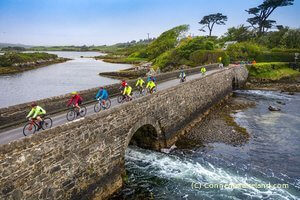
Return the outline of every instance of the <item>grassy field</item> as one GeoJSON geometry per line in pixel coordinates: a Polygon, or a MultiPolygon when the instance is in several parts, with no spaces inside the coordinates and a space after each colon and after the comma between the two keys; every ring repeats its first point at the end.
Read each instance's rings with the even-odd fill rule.
{"type": "Polygon", "coordinates": [[[279,80],[283,78],[289,77],[300,76],[300,72],[292,69],[289,67],[289,63],[281,62],[271,62],[269,63],[258,63],[251,66],[248,66],[249,74],[250,78],[256,78],[274,80],[279,80]]]}

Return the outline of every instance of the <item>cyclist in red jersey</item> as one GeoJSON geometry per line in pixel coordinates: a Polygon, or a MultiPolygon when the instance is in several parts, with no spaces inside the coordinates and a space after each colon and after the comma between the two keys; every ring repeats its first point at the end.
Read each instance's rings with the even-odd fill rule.
{"type": "Polygon", "coordinates": [[[73,105],[75,107],[79,110],[80,110],[80,106],[79,106],[82,102],[83,100],[81,96],[76,92],[72,92],[72,94],[71,92],[72,96],[70,100],[68,102],[67,106],[73,105]]]}

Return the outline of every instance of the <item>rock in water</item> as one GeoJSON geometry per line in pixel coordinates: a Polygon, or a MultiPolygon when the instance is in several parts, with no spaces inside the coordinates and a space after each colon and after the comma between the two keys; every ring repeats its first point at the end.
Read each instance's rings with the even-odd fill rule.
{"type": "Polygon", "coordinates": [[[294,95],[294,92],[289,92],[288,95],[294,95]]]}
{"type": "Polygon", "coordinates": [[[276,108],[276,107],[270,105],[268,108],[270,111],[280,111],[281,109],[280,108],[276,108]]]}
{"type": "Polygon", "coordinates": [[[281,101],[276,101],[277,103],[282,105],[286,105],[286,103],[281,101]]]}
{"type": "Polygon", "coordinates": [[[166,149],[166,148],[161,149],[161,152],[168,154],[174,149],[177,148],[175,144],[171,146],[170,149],[166,149]]]}

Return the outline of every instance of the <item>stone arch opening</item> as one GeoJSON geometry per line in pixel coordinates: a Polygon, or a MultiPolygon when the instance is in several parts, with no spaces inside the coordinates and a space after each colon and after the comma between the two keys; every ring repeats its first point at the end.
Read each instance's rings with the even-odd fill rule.
{"type": "Polygon", "coordinates": [[[149,149],[156,149],[158,138],[158,134],[156,128],[150,124],[145,124],[136,130],[136,131],[133,135],[129,143],[129,145],[135,145],[142,148],[149,149]]]}
{"type": "Polygon", "coordinates": [[[232,80],[232,89],[235,90],[239,88],[239,82],[237,78],[235,76],[232,80]]]}

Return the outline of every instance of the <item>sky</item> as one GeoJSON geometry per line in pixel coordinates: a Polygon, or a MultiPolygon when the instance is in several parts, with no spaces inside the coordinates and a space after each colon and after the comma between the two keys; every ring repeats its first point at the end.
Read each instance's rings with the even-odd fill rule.
{"type": "MultiPolygon", "coordinates": [[[[244,10],[261,4],[264,0],[0,0],[0,43],[18,43],[30,45],[101,45],[106,44],[108,45],[120,42],[125,42],[133,40],[146,39],[149,32],[150,37],[157,37],[163,32],[178,25],[185,24],[190,24],[189,34],[194,35],[203,35],[207,34],[197,30],[202,27],[198,23],[204,15],[220,12],[228,16],[228,20],[224,26],[216,26],[213,31],[213,35],[219,36],[225,33],[228,28],[242,24],[247,24],[246,19],[251,16],[244,10]]],[[[279,8],[271,15],[270,19],[274,19],[279,24],[296,28],[300,28],[300,0],[295,0],[293,6],[279,8]]]]}

